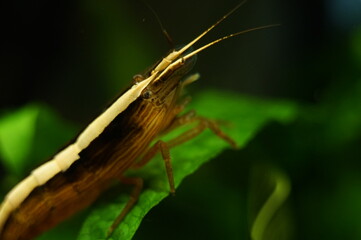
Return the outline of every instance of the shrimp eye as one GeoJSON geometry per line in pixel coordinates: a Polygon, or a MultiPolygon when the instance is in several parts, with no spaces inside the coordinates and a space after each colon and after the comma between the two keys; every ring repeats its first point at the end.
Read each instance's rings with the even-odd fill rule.
{"type": "Polygon", "coordinates": [[[148,90],[146,91],[142,94],[142,96],[144,99],[148,99],[152,96],[152,92],[148,90]]]}

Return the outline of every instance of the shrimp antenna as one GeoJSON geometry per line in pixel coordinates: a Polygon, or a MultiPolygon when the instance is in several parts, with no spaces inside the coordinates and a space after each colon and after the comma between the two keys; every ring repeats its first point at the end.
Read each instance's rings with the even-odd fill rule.
{"type": "Polygon", "coordinates": [[[162,32],[171,48],[174,48],[174,43],[172,38],[162,23],[162,22],[157,13],[151,6],[149,3],[144,0],[143,1],[143,2],[149,9],[152,13],[159,25],[159,28],[160,26],[162,32]]]}
{"type": "Polygon", "coordinates": [[[152,72],[155,73],[155,72],[159,72],[168,67],[171,62],[179,57],[193,45],[209,32],[221,23],[228,17],[232,14],[239,8],[246,3],[246,0],[244,0],[237,5],[226,14],[210,27],[182,48],[177,51],[178,50],[175,50],[162,60],[152,72]]]}
{"type": "Polygon", "coordinates": [[[183,57],[183,60],[186,60],[190,58],[196,54],[218,43],[227,39],[231,38],[250,32],[263,29],[275,27],[280,26],[280,24],[272,24],[268,25],[262,26],[248,29],[238,32],[230,34],[215,40],[195,50],[183,57]]]}
{"type": "Polygon", "coordinates": [[[179,57],[183,52],[184,52],[187,50],[204,36],[209,32],[216,27],[221,23],[228,17],[233,14],[236,10],[246,3],[247,0],[244,0],[237,5],[226,14],[210,27],[193,40],[190,42],[188,44],[178,51],[177,52],[179,57]]]}

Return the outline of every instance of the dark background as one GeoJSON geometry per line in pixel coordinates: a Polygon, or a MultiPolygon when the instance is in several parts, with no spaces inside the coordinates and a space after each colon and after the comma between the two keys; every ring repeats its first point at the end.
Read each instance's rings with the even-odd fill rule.
{"type": "MultiPolygon", "coordinates": [[[[4,112],[34,101],[45,102],[66,118],[82,127],[99,113],[111,99],[124,89],[136,73],[140,73],[166,53],[170,49],[151,11],[140,1],[21,1],[1,1],[0,27],[1,31],[0,72],[0,111],[4,112]]],[[[252,141],[246,149],[236,154],[230,151],[225,153],[218,159],[208,164],[197,173],[186,180],[179,190],[176,198],[169,198],[147,216],[135,239],[248,239],[247,229],[251,224],[243,213],[247,213],[247,195],[249,191],[249,174],[256,165],[271,165],[281,169],[289,176],[293,188],[289,203],[289,231],[294,233],[282,239],[360,239],[360,204],[354,199],[361,199],[359,152],[360,136],[339,146],[320,144],[318,130],[323,127],[323,121],[297,121],[290,127],[274,124],[270,125],[252,141]],[[213,211],[211,216],[223,222],[222,226],[213,226],[208,213],[213,211]],[[227,209],[227,203],[239,200],[239,209],[227,209]],[[337,186],[354,189],[346,193],[338,192],[337,186]],[[229,189],[228,195],[218,191],[221,187],[229,189]]],[[[226,41],[199,54],[195,70],[201,74],[201,80],[189,89],[193,96],[199,89],[216,88],[264,98],[281,98],[291,100],[316,111],[330,91],[337,92],[338,86],[350,86],[361,79],[360,64],[355,62],[361,41],[355,43],[354,36],[361,30],[361,2],[356,0],[301,1],[255,0],[249,2],[197,44],[199,46],[219,37],[248,28],[277,23],[282,26],[250,33],[226,41]]],[[[186,43],[203,31],[239,2],[231,0],[225,1],[149,1],[177,45],[186,43]]],[[[309,111],[306,118],[313,118],[309,111]]]]}
{"type": "MultiPolygon", "coordinates": [[[[72,119],[85,120],[96,111],[128,81],[132,75],[141,72],[166,53],[169,47],[149,9],[140,1],[102,1],[60,1],[56,2],[38,1],[3,1],[1,19],[1,108],[19,106],[34,99],[47,102],[72,119]],[[119,80],[119,75],[125,78],[119,80]]],[[[360,5],[357,1],[265,1],[250,1],[201,42],[204,43],[230,33],[253,27],[276,23],[281,23],[280,27],[250,33],[225,42],[199,55],[199,60],[195,70],[202,74],[202,81],[196,86],[200,88],[212,87],[228,89],[259,96],[288,98],[310,102],[317,102],[319,94],[334,80],[335,69],[324,69],[324,55],[333,67],[345,67],[340,64],[340,57],[345,57],[350,34],[361,22],[360,5]]],[[[172,1],[165,3],[161,1],[149,1],[150,5],[154,8],[176,44],[184,44],[208,27],[239,2],[235,1],[172,1]]]]}

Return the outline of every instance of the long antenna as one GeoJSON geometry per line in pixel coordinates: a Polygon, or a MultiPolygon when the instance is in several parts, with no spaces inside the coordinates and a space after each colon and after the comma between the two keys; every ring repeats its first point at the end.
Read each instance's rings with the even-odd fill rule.
{"type": "Polygon", "coordinates": [[[147,6],[154,16],[158,23],[160,27],[162,32],[171,48],[174,48],[174,44],[173,40],[169,34],[166,29],[163,25],[162,22],[159,17],[155,10],[144,0],[142,2],[147,6]]]}
{"type": "Polygon", "coordinates": [[[198,53],[220,42],[230,38],[250,32],[263,29],[275,27],[280,26],[280,24],[272,24],[268,25],[262,26],[248,29],[238,32],[222,37],[211,42],[195,50],[183,57],[183,60],[186,60],[198,53]]]}
{"type": "Polygon", "coordinates": [[[214,24],[201,34],[193,40],[190,42],[188,44],[178,51],[176,51],[180,54],[178,56],[180,55],[193,45],[205,35],[217,26],[222,22],[234,12],[239,8],[246,3],[247,0],[244,0],[237,5],[221,18],[214,24]]]}
{"type": "Polygon", "coordinates": [[[258,30],[280,26],[280,24],[270,24],[272,25],[267,25],[248,29],[238,32],[222,37],[211,42],[199,48],[184,56],[179,58],[175,61],[171,63],[170,63],[166,66],[164,71],[160,74],[156,80],[161,78],[167,71],[167,69],[171,69],[176,67],[175,66],[183,64],[185,61],[198,53],[218,43],[227,39],[250,32],[258,30]]]}
{"type": "Polygon", "coordinates": [[[198,36],[193,40],[186,45],[184,47],[177,51],[175,50],[166,57],[157,65],[155,69],[153,69],[153,73],[162,71],[164,69],[169,66],[169,64],[179,57],[180,56],[193,45],[198,41],[205,35],[217,26],[239,8],[246,3],[247,0],[244,0],[237,5],[221,18],[214,24],[198,36]]]}

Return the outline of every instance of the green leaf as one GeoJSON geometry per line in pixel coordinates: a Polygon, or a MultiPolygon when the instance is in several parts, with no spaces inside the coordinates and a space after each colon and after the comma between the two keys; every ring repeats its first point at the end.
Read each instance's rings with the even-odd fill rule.
{"type": "Polygon", "coordinates": [[[32,144],[35,134],[35,130],[36,120],[39,114],[39,108],[34,105],[30,105],[13,113],[8,114],[4,116],[0,119],[0,154],[3,160],[4,165],[6,166],[7,170],[19,176],[22,171],[21,166],[23,166],[31,152],[32,144]]]}
{"type": "Polygon", "coordinates": [[[69,141],[75,132],[75,128],[61,120],[54,112],[44,105],[38,104],[30,104],[15,111],[7,113],[0,118],[0,155],[3,163],[9,175],[18,180],[26,175],[30,169],[52,156],[65,142],[69,141]]]}
{"type": "MultiPolygon", "coordinates": [[[[198,95],[190,107],[197,110],[198,114],[209,118],[228,121],[221,128],[236,141],[239,147],[244,147],[261,128],[267,123],[271,121],[278,121],[282,123],[286,123],[292,120],[296,115],[297,109],[294,104],[284,101],[263,101],[251,98],[228,93],[223,93],[216,91],[207,91],[198,95]]],[[[110,239],[131,239],[139,226],[144,216],[163,199],[168,196],[168,185],[162,160],[158,157],[136,173],[130,173],[145,178],[146,186],[141,194],[137,203],[114,232],[110,239]]],[[[172,161],[174,177],[176,186],[179,186],[183,179],[195,171],[203,164],[216,156],[224,150],[231,147],[228,144],[208,130],[207,130],[199,136],[186,143],[171,149],[172,161]]],[[[78,237],[79,240],[92,239],[104,239],[109,228],[128,200],[129,196],[125,193],[121,193],[112,198],[108,197],[100,200],[85,222],[81,231],[78,237]]],[[[113,188],[113,193],[120,190],[113,188]]]]}

